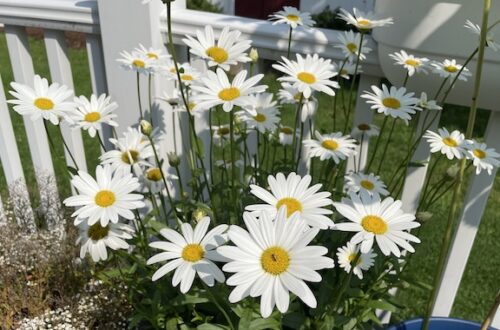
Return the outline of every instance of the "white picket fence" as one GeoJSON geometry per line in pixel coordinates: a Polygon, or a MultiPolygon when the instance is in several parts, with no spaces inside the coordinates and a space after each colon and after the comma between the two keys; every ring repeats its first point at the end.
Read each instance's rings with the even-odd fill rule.
{"type": "MultiPolygon", "coordinates": [[[[164,10],[159,1],[144,5],[138,0],[0,0],[0,21],[4,28],[15,81],[26,84],[33,84],[34,69],[25,27],[38,27],[44,29],[44,38],[52,81],[73,87],[72,75],[64,31],[74,31],[85,33],[92,88],[94,94],[109,93],[120,106],[118,110],[119,133],[138,121],[136,86],[135,76],[121,69],[116,61],[121,51],[133,49],[140,43],[160,48],[165,46],[167,25],[164,10]]],[[[442,280],[434,315],[439,316],[449,316],[495,176],[483,173],[470,181],[466,198],[466,203],[442,280]]],[[[238,17],[186,10],[185,1],[177,0],[173,4],[173,28],[174,42],[183,50],[181,39],[186,35],[195,35],[195,31],[207,25],[213,25],[216,36],[227,25],[242,32],[242,37],[253,40],[253,46],[258,48],[261,57],[276,60],[286,53],[288,31],[286,27],[271,26],[268,22],[238,17]]],[[[17,147],[3,88],[0,82],[0,157],[9,188],[10,198],[16,201],[15,212],[21,222],[29,223],[33,217],[23,172],[23,168],[17,147]]],[[[35,168],[42,209],[48,219],[54,223],[60,222],[58,209],[60,205],[48,140],[42,122],[36,122],[26,119],[24,123],[32,159],[35,168]]],[[[295,32],[292,52],[303,53],[318,53],[323,57],[343,61],[343,55],[331,45],[337,41],[337,31],[319,29],[308,32],[302,31],[295,32]]],[[[176,150],[182,152],[181,136],[173,140],[174,125],[172,109],[166,103],[156,103],[155,115],[166,133],[161,152],[176,150]]],[[[407,212],[415,212],[427,167],[410,169],[402,198],[407,212]]],[[[364,62],[359,91],[367,90],[371,85],[378,84],[382,74],[374,51],[364,62]]],[[[63,127],[63,133],[81,169],[86,169],[85,154],[80,130],[63,127]]],[[[486,143],[500,151],[500,112],[493,112],[487,129],[486,143]]],[[[361,101],[358,96],[354,119],[355,124],[372,122],[372,114],[365,102],[361,101]]],[[[427,144],[421,143],[413,160],[425,160],[430,156],[427,144]]],[[[169,85],[165,82],[154,79],[153,94],[159,96],[169,85]]],[[[197,131],[201,137],[208,136],[207,122],[202,118],[197,123],[197,131]]],[[[500,328],[500,313],[497,313],[493,326],[500,328]]],[[[366,161],[367,144],[362,149],[362,162],[366,161]]],[[[369,48],[376,48],[375,42],[369,38],[369,48]]],[[[75,166],[70,158],[66,157],[68,165],[75,166]]],[[[3,215],[0,200],[0,224],[3,215]]],[[[142,100],[148,100],[145,94],[142,100]]]]}

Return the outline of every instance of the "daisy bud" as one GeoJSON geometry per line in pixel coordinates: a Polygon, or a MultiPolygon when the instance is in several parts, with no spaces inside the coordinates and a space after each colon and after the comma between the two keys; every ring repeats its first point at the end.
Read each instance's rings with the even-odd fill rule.
{"type": "Polygon", "coordinates": [[[448,181],[452,181],[456,179],[457,176],[460,169],[458,168],[460,167],[455,164],[453,165],[447,169],[446,174],[445,174],[448,181]]]}
{"type": "Polygon", "coordinates": [[[249,58],[251,59],[253,63],[256,63],[258,61],[259,57],[259,56],[258,52],[256,48],[252,48],[249,53],[249,58]]]}
{"type": "Polygon", "coordinates": [[[171,153],[167,153],[167,155],[168,161],[170,166],[175,167],[179,166],[181,162],[180,158],[173,152],[169,152],[171,153]]]}
{"type": "Polygon", "coordinates": [[[430,212],[426,211],[421,211],[423,212],[418,212],[416,215],[417,221],[421,223],[426,222],[432,218],[433,216],[434,215],[430,212]]]}
{"type": "Polygon", "coordinates": [[[193,211],[192,215],[192,219],[197,223],[202,219],[207,216],[207,214],[204,209],[198,208],[197,209],[193,211]]]}
{"type": "Polygon", "coordinates": [[[145,120],[141,120],[140,124],[141,130],[141,131],[144,135],[149,136],[152,132],[153,129],[152,124],[145,120]]]}

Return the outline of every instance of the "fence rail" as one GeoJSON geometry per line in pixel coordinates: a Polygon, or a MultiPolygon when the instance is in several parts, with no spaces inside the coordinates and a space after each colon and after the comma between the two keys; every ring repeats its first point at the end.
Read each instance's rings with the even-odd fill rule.
{"type": "MultiPolygon", "coordinates": [[[[134,48],[140,43],[164,48],[167,28],[165,14],[158,1],[143,7],[140,0],[23,0],[0,0],[0,23],[5,24],[5,33],[15,81],[32,85],[34,73],[25,27],[44,28],[44,38],[52,81],[62,83],[73,88],[72,74],[64,35],[65,31],[81,32],[85,34],[92,89],[95,94],[108,93],[122,106],[118,111],[118,118],[121,130],[137,122],[139,116],[130,110],[138,101],[135,89],[135,78],[121,70],[116,63],[120,50],[134,48]]],[[[242,37],[251,39],[262,58],[277,60],[286,53],[288,32],[286,27],[274,26],[264,21],[218,14],[204,13],[186,9],[184,1],[178,0],[174,3],[173,28],[174,41],[181,47],[184,35],[195,35],[195,31],[212,24],[216,35],[227,25],[242,32],[242,37]]],[[[486,202],[494,178],[482,174],[472,180],[467,199],[467,206],[460,225],[440,291],[436,315],[449,315],[486,202]],[[469,244],[461,245],[462,240],[469,240],[469,244]],[[467,221],[476,215],[476,221],[467,221]]],[[[20,201],[14,210],[22,221],[34,221],[21,163],[3,90],[0,82],[0,156],[11,196],[20,201]]],[[[34,122],[28,119],[24,122],[39,187],[46,187],[49,182],[49,189],[40,189],[40,201],[46,208],[45,212],[54,212],[53,208],[60,204],[54,179],[54,169],[50,155],[50,149],[42,121],[34,122]]],[[[337,30],[316,29],[309,31],[299,31],[294,34],[293,53],[319,53],[323,57],[339,60],[345,59],[340,51],[331,46],[337,41],[337,30]]],[[[402,198],[408,212],[414,211],[426,172],[426,167],[410,169],[402,198]]],[[[366,90],[372,85],[377,84],[383,75],[375,52],[371,52],[364,63],[358,91],[366,90]]],[[[182,150],[182,144],[174,145],[172,135],[174,125],[172,109],[166,104],[157,104],[157,113],[164,113],[161,123],[168,135],[162,147],[164,151],[182,150]]],[[[63,132],[80,168],[86,169],[85,153],[80,131],[63,126],[63,132]]],[[[354,120],[354,124],[371,123],[373,115],[366,103],[360,100],[358,92],[354,120]]],[[[500,111],[491,116],[486,140],[500,150],[498,131],[500,124],[500,111]]],[[[423,160],[429,157],[428,147],[422,143],[413,160],[423,160]]],[[[197,133],[207,137],[207,121],[203,118],[197,124],[197,133]]],[[[154,81],[153,92],[159,97],[167,82],[154,81]]],[[[365,141],[363,146],[362,163],[366,162],[369,141],[365,141]]],[[[368,47],[376,49],[376,42],[368,36],[368,47]]],[[[500,328],[500,313],[498,313],[493,325],[500,328]]],[[[66,157],[68,166],[75,166],[70,158],[66,157]]],[[[0,224],[2,220],[2,209],[0,204],[0,224]]],[[[353,168],[352,158],[347,165],[353,168]]]]}

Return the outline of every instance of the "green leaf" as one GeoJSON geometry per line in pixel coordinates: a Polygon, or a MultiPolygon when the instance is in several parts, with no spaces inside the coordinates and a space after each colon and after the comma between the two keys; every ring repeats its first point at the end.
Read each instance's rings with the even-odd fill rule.
{"type": "Polygon", "coordinates": [[[175,330],[179,329],[177,327],[178,322],[177,318],[172,318],[167,321],[165,326],[166,330],[175,330]]]}
{"type": "Polygon", "coordinates": [[[252,316],[253,312],[250,308],[246,308],[241,315],[238,327],[240,329],[250,329],[250,324],[252,320],[252,316]]]}
{"type": "Polygon", "coordinates": [[[357,323],[357,319],[355,318],[351,318],[345,325],[344,323],[343,330],[349,330],[354,329],[357,323]]]}
{"type": "Polygon", "coordinates": [[[167,228],[167,225],[161,222],[155,220],[151,220],[150,219],[149,224],[155,231],[159,233],[161,229],[167,228]]]}
{"type": "Polygon", "coordinates": [[[77,174],[78,176],[78,172],[74,167],[68,166],[67,165],[67,169],[71,174],[76,176],[77,174]]]}
{"type": "Polygon", "coordinates": [[[379,300],[372,300],[367,303],[366,306],[369,307],[377,309],[380,309],[392,312],[396,312],[398,309],[397,307],[387,301],[379,300]]]}
{"type": "Polygon", "coordinates": [[[276,329],[280,329],[280,324],[278,320],[271,318],[266,318],[268,319],[259,318],[261,319],[256,319],[251,322],[249,327],[247,328],[241,328],[241,327],[238,329],[248,329],[257,330],[276,329]]]}
{"type": "Polygon", "coordinates": [[[408,166],[411,167],[423,167],[427,165],[427,164],[426,160],[425,162],[418,162],[413,161],[409,162],[408,166]]]}
{"type": "Polygon", "coordinates": [[[225,330],[229,329],[228,327],[221,325],[210,324],[208,323],[203,323],[205,324],[198,325],[197,328],[199,330],[225,330]]]}

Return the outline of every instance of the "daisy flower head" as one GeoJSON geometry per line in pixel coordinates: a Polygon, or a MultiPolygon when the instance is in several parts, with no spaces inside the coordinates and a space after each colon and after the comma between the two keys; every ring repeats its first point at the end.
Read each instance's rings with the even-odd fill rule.
{"type": "Polygon", "coordinates": [[[381,27],[393,24],[393,18],[386,18],[382,19],[378,17],[372,12],[366,12],[361,11],[356,8],[353,8],[353,14],[342,8],[340,10],[339,17],[343,20],[348,24],[355,26],[359,31],[365,33],[376,27],[381,27]]]}
{"type": "MultiPolygon", "coordinates": [[[[225,125],[216,126],[212,126],[213,138],[213,143],[218,146],[222,148],[229,142],[230,142],[230,125],[228,124],[223,124],[225,125]]],[[[240,136],[240,135],[235,133],[234,137],[236,141],[240,136]]]]}
{"type": "Polygon", "coordinates": [[[68,117],[69,112],[73,111],[75,106],[72,101],[73,91],[64,85],[54,83],[49,85],[48,80],[35,74],[34,79],[33,87],[14,82],[10,83],[13,90],[9,93],[16,98],[6,101],[14,105],[13,109],[22,116],[28,116],[34,121],[42,118],[49,121],[54,125],[58,125],[61,119],[65,118],[71,120],[68,117]]]}
{"type": "Polygon", "coordinates": [[[399,51],[401,52],[397,52],[388,55],[396,62],[393,64],[403,66],[408,72],[408,76],[412,77],[415,73],[419,73],[421,72],[427,74],[427,70],[426,69],[428,65],[429,59],[424,57],[422,58],[416,57],[407,53],[403,50],[399,51]]]}
{"type": "MultiPolygon", "coordinates": [[[[190,65],[190,63],[186,62],[178,65],[179,71],[179,75],[183,84],[188,86],[198,81],[201,75],[201,72],[190,65]]],[[[177,71],[175,65],[175,63],[171,60],[167,60],[163,65],[159,66],[157,70],[159,74],[166,77],[171,80],[178,81],[177,71]]]]}
{"type": "Polygon", "coordinates": [[[127,173],[113,172],[111,166],[107,165],[96,167],[96,180],[87,173],[79,170],[78,175],[74,176],[71,182],[73,186],[80,194],[65,199],[64,204],[69,207],[79,207],[72,215],[75,219],[75,226],[85,221],[91,226],[99,222],[103,228],[110,222],[118,224],[119,216],[130,220],[134,219],[134,213],[131,211],[145,206],[142,195],[133,193],[140,185],[137,178],[133,177],[131,173],[127,173]]]}
{"type": "Polygon", "coordinates": [[[445,155],[446,155],[449,160],[455,159],[460,159],[466,155],[465,144],[465,135],[456,130],[450,133],[446,128],[439,128],[437,133],[428,130],[423,136],[427,141],[430,145],[430,152],[433,153],[440,152],[445,155]]]}
{"type": "Polygon", "coordinates": [[[473,164],[476,168],[476,174],[480,174],[482,170],[486,170],[490,176],[494,168],[498,168],[500,165],[500,154],[496,152],[494,148],[488,148],[486,144],[477,142],[473,142],[465,145],[467,153],[467,157],[473,160],[473,164]]]}
{"type": "Polygon", "coordinates": [[[371,88],[373,92],[366,91],[360,97],[367,99],[366,103],[372,104],[371,109],[375,109],[379,113],[383,113],[394,118],[401,118],[407,125],[409,120],[411,120],[411,114],[415,114],[416,112],[421,110],[418,106],[419,99],[414,97],[414,92],[406,93],[406,88],[404,87],[398,88],[392,85],[389,89],[384,83],[381,89],[376,86],[372,86],[371,88]]]}
{"type": "Polygon", "coordinates": [[[284,146],[293,144],[293,138],[294,132],[293,128],[286,126],[282,126],[279,128],[278,137],[279,143],[284,146]]]}
{"type": "Polygon", "coordinates": [[[344,197],[341,202],[334,203],[335,208],[339,214],[346,218],[350,222],[337,223],[335,229],[343,231],[356,232],[356,234],[351,238],[350,242],[356,245],[361,243],[360,249],[361,253],[369,253],[375,241],[383,254],[387,256],[393,254],[397,257],[401,256],[400,247],[408,251],[413,253],[414,249],[407,241],[420,243],[419,239],[406,231],[420,226],[413,214],[404,213],[402,209],[402,202],[389,197],[385,198],[382,202],[379,196],[372,196],[368,194],[362,193],[360,194],[351,194],[349,199],[344,197]]]}
{"type": "Polygon", "coordinates": [[[337,82],[330,80],[333,77],[337,75],[334,66],[329,59],[327,60],[320,58],[317,53],[312,56],[309,53],[304,59],[300,54],[296,54],[297,61],[292,61],[282,56],[282,62],[278,62],[277,64],[273,64],[273,68],[286,74],[285,76],[278,78],[279,81],[291,83],[293,87],[297,89],[305,98],[309,98],[313,91],[323,92],[334,97],[335,93],[333,88],[341,88],[337,82]]]}
{"type": "Polygon", "coordinates": [[[215,72],[211,71],[207,71],[206,75],[200,79],[200,84],[190,87],[199,94],[193,95],[193,100],[196,104],[193,110],[202,109],[209,109],[218,105],[222,105],[224,112],[230,112],[235,106],[244,107],[253,99],[249,95],[264,92],[268,87],[264,85],[255,85],[263,78],[263,74],[256,75],[247,79],[247,71],[243,70],[238,73],[230,83],[226,72],[219,68],[215,72]]]}
{"type": "Polygon", "coordinates": [[[305,220],[309,226],[321,229],[328,229],[334,226],[332,221],[327,215],[332,214],[332,211],[326,207],[332,204],[330,197],[330,192],[318,192],[323,185],[319,184],[309,187],[312,179],[309,175],[302,177],[294,173],[290,173],[286,178],[283,173],[278,173],[275,177],[269,174],[268,179],[270,191],[256,185],[250,185],[251,193],[267,204],[256,204],[247,206],[245,210],[253,212],[255,216],[264,211],[269,217],[274,218],[281,207],[286,205],[287,216],[290,217],[295,213],[299,214],[301,219],[305,220]]]}
{"type": "Polygon", "coordinates": [[[436,100],[428,100],[427,95],[424,91],[423,93],[422,91],[421,96],[417,105],[422,109],[425,110],[425,109],[430,110],[442,110],[442,107],[438,105],[437,104],[436,100]]]}
{"type": "Polygon", "coordinates": [[[116,150],[111,150],[103,154],[100,159],[103,164],[110,164],[115,171],[119,171],[125,173],[134,172],[136,176],[140,176],[142,172],[141,166],[151,167],[148,159],[154,156],[153,148],[148,140],[138,128],[133,128],[129,127],[126,132],[123,133],[123,137],[117,139],[111,138],[108,140],[115,146],[116,150]]]}
{"type": "Polygon", "coordinates": [[[103,227],[100,222],[90,225],[85,222],[83,222],[78,225],[79,231],[79,235],[75,244],[81,244],[80,253],[80,258],[83,259],[87,253],[90,255],[94,262],[107,259],[108,255],[107,248],[110,248],[114,250],[125,249],[129,249],[129,244],[125,241],[133,237],[134,230],[131,226],[121,223],[109,223],[103,227]]]}
{"type": "Polygon", "coordinates": [[[117,59],[117,60],[125,70],[138,72],[138,73],[147,75],[153,73],[155,69],[155,59],[151,58],[142,52],[134,51],[131,52],[124,51],[120,52],[121,58],[117,59]]]}
{"type": "Polygon", "coordinates": [[[231,226],[228,233],[230,239],[236,246],[220,246],[217,251],[223,256],[231,260],[223,266],[223,271],[236,273],[228,278],[226,284],[235,287],[229,296],[229,302],[235,303],[250,295],[252,297],[261,297],[260,304],[260,312],[263,318],[270,317],[275,305],[281,313],[285,313],[289,308],[290,292],[298,297],[308,306],[314,309],[317,305],[316,298],[305,282],[320,282],[322,278],[317,271],[322,269],[335,267],[333,260],[325,255],[329,251],[324,246],[308,246],[319,232],[318,228],[309,228],[296,212],[290,220],[285,209],[281,208],[274,218],[265,212],[261,213],[259,218],[245,211],[243,217],[247,230],[235,225],[231,226]]]}
{"type": "Polygon", "coordinates": [[[303,140],[304,147],[308,148],[309,157],[319,157],[321,161],[331,159],[337,164],[339,164],[341,160],[344,160],[350,156],[356,154],[355,148],[357,142],[348,135],[344,136],[341,132],[321,135],[317,130],[314,134],[316,139],[303,140]]]}
{"type": "Polygon", "coordinates": [[[454,78],[460,73],[457,79],[463,81],[467,81],[467,77],[473,76],[472,75],[469,70],[461,65],[456,63],[456,60],[453,59],[451,60],[446,59],[442,62],[435,62],[431,63],[432,67],[432,72],[437,74],[441,77],[446,78],[450,78],[450,83],[452,83],[454,78]]]}
{"type": "Polygon", "coordinates": [[[373,124],[363,123],[362,123],[353,127],[351,134],[352,137],[358,140],[361,140],[361,138],[370,138],[379,135],[380,131],[379,127],[373,124]]]}
{"type": "MultiPolygon", "coordinates": [[[[139,178],[139,182],[141,183],[141,192],[148,193],[162,193],[165,191],[165,187],[160,169],[160,168],[154,166],[145,169],[143,173],[139,178]]],[[[169,189],[171,190],[174,189],[173,181],[178,180],[177,176],[169,173],[163,165],[162,170],[164,175],[169,189]]]]}
{"type": "Polygon", "coordinates": [[[339,66],[339,75],[343,78],[349,80],[351,75],[363,73],[362,67],[359,63],[356,71],[356,63],[346,62],[339,66]]]}
{"type": "MultiPolygon", "coordinates": [[[[494,36],[492,33],[488,32],[486,38],[486,46],[490,48],[495,52],[500,50],[500,44],[498,43],[494,40],[494,36]]],[[[469,20],[466,20],[466,22],[464,26],[465,27],[478,36],[480,36],[481,32],[481,27],[477,24],[474,23],[469,20]]]]}
{"type": "Polygon", "coordinates": [[[91,137],[95,137],[98,130],[101,130],[102,124],[106,124],[113,127],[117,127],[118,123],[113,120],[118,116],[112,112],[118,108],[117,102],[111,102],[111,97],[104,94],[102,94],[98,97],[92,94],[89,101],[84,95],[74,99],[76,108],[70,115],[73,125],[87,131],[91,137]]]}
{"type": "Polygon", "coordinates": [[[147,48],[143,45],[139,43],[139,47],[134,49],[134,51],[147,57],[151,59],[152,59],[153,65],[155,65],[163,63],[163,62],[171,59],[171,56],[164,50],[160,48],[156,48],[152,47],[147,48]]]}
{"type": "Polygon", "coordinates": [[[351,62],[356,61],[360,51],[359,58],[361,61],[366,59],[366,54],[370,53],[372,49],[367,47],[367,41],[368,40],[364,39],[361,46],[361,51],[359,47],[361,40],[361,34],[350,31],[345,31],[342,33],[338,33],[337,35],[340,43],[335,45],[334,48],[339,48],[347,59],[351,62]]]}
{"type": "MultiPolygon", "coordinates": [[[[281,83],[282,87],[278,92],[278,98],[281,104],[297,104],[301,101],[302,95],[302,94],[298,89],[298,88],[293,86],[292,84],[286,83],[281,83]]],[[[308,99],[304,97],[303,101],[308,99]]]]}
{"type": "Polygon", "coordinates": [[[293,30],[299,26],[306,28],[310,28],[314,26],[315,22],[311,17],[311,14],[307,12],[300,12],[297,8],[290,6],[284,6],[283,9],[269,16],[269,20],[274,21],[272,24],[274,25],[279,24],[288,24],[293,30]]]}
{"type": "Polygon", "coordinates": [[[241,38],[241,31],[230,31],[228,25],[223,29],[217,42],[215,40],[214,32],[212,27],[207,25],[204,31],[196,30],[197,39],[191,36],[187,36],[183,41],[190,49],[190,53],[207,60],[209,67],[218,66],[227,71],[231,65],[235,65],[239,62],[245,63],[251,61],[245,52],[251,45],[251,41],[242,39],[241,38]]]}
{"type": "Polygon", "coordinates": [[[337,257],[339,266],[347,273],[351,272],[352,265],[350,264],[357,259],[356,264],[352,271],[359,279],[363,279],[363,271],[367,271],[373,266],[375,257],[378,256],[371,249],[366,253],[360,253],[360,249],[359,245],[355,245],[348,241],[345,246],[338,248],[337,257]]]}
{"type": "Polygon", "coordinates": [[[181,234],[174,230],[167,228],[160,230],[160,233],[167,241],[158,241],[150,243],[149,246],[164,251],[155,255],[148,259],[147,264],[149,265],[160,262],[168,261],[157,270],[152,276],[152,280],[156,281],[168,273],[176,269],[172,279],[172,285],[175,287],[180,284],[180,291],[185,294],[190,290],[196,274],[206,284],[211,287],[215,284],[215,281],[222,283],[226,280],[223,273],[213,261],[224,261],[225,259],[220,256],[216,249],[221,245],[226,243],[227,239],[226,233],[228,226],[224,224],[218,226],[208,231],[210,221],[210,217],[203,217],[196,225],[195,229],[188,223],[184,222],[181,226],[181,234]]]}
{"type": "Polygon", "coordinates": [[[381,195],[385,196],[390,195],[386,188],[386,186],[379,176],[374,175],[373,173],[369,174],[359,173],[352,173],[345,176],[346,181],[345,186],[348,194],[353,193],[366,193],[372,195],[381,195]]]}
{"type": "Polygon", "coordinates": [[[276,107],[276,101],[273,101],[273,94],[269,93],[261,93],[263,94],[251,95],[249,104],[242,110],[237,112],[238,117],[244,122],[246,123],[249,128],[254,129],[264,134],[270,131],[274,131],[277,127],[280,121],[278,109],[276,107]]]}

